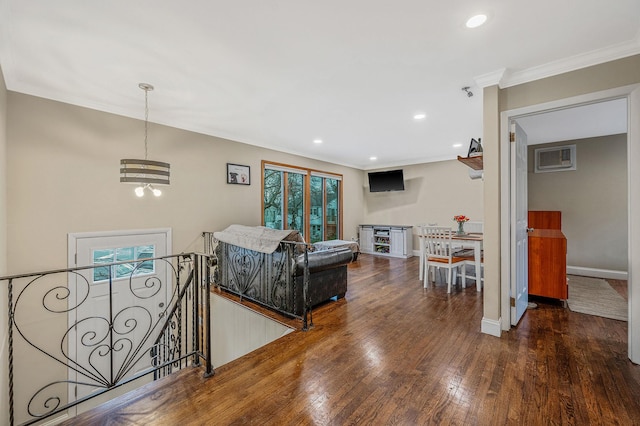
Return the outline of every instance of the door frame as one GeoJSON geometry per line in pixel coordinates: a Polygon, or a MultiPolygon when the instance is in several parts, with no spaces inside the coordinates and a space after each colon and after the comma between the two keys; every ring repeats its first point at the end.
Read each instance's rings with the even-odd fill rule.
{"type": "MultiPolygon", "coordinates": [[[[91,265],[76,265],[76,249],[78,240],[89,238],[102,238],[119,237],[136,236],[154,234],[164,234],[165,246],[165,255],[172,255],[172,228],[155,228],[153,229],[119,230],[113,231],[99,231],[72,233],[68,233],[68,268],[72,268],[91,265]]],[[[69,377],[70,383],[68,387],[68,395],[69,401],[75,400],[74,390],[74,386],[71,384],[76,377],[76,372],[69,368],[69,377]]],[[[74,333],[69,333],[68,348],[75,347],[76,343],[76,337],[74,333]]],[[[78,406],[76,405],[67,410],[68,416],[71,417],[77,415],[78,406]]],[[[170,283],[172,279],[170,268],[165,268],[165,282],[170,283]]],[[[70,310],[68,314],[68,325],[75,319],[75,313],[70,310]]],[[[166,286],[166,300],[170,300],[172,289],[170,286],[166,286]]],[[[70,299],[69,303],[74,306],[75,300],[70,299]]],[[[71,277],[68,284],[71,285],[71,277]]]]}
{"type": "Polygon", "coordinates": [[[640,250],[640,202],[634,194],[640,193],[640,181],[635,170],[640,162],[640,136],[637,118],[640,114],[640,106],[631,101],[632,93],[637,100],[640,83],[616,88],[500,112],[500,119],[500,251],[501,255],[500,266],[501,283],[500,287],[502,330],[510,330],[510,304],[511,242],[510,233],[511,225],[510,221],[512,208],[510,196],[511,181],[510,170],[510,160],[509,123],[513,120],[524,116],[619,98],[626,98],[628,103],[627,114],[628,118],[627,139],[628,187],[628,227],[629,231],[628,248],[628,273],[629,319],[628,327],[629,343],[629,357],[633,363],[640,363],[640,284],[633,281],[633,269],[640,270],[640,261],[633,261],[634,248],[640,250]]]}

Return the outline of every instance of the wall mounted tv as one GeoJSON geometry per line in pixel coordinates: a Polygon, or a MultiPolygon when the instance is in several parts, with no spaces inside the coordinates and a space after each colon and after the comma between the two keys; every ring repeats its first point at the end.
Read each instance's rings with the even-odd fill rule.
{"type": "Polygon", "coordinates": [[[396,170],[377,172],[369,172],[368,175],[370,192],[402,191],[404,188],[403,169],[396,170]]]}

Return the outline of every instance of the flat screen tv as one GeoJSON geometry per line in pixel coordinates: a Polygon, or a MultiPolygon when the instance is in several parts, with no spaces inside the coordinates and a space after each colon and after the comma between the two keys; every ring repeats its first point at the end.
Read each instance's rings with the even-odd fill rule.
{"type": "Polygon", "coordinates": [[[369,172],[368,176],[370,192],[402,191],[404,188],[403,169],[396,170],[377,172],[369,172]]]}

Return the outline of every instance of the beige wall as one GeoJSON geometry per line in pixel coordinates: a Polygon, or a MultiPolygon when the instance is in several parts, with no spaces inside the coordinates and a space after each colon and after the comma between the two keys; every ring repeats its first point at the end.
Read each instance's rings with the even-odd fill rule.
{"type": "MultiPolygon", "coordinates": [[[[369,192],[367,171],[363,172],[365,185],[361,188],[364,198],[364,212],[363,223],[387,225],[412,225],[428,223],[437,223],[442,226],[450,226],[455,229],[454,215],[463,214],[475,221],[483,221],[483,179],[472,180],[469,176],[468,167],[456,160],[450,160],[402,167],[405,181],[405,191],[374,193],[369,192]]],[[[414,227],[414,251],[418,251],[417,231],[414,227]]]]}
{"type": "Polygon", "coordinates": [[[0,70],[0,275],[4,274],[6,270],[7,260],[6,250],[7,230],[7,202],[6,198],[7,178],[6,172],[7,168],[6,150],[7,148],[7,127],[6,123],[7,115],[7,92],[1,67],[0,70]]]}
{"type": "MultiPolygon", "coordinates": [[[[171,227],[172,231],[172,253],[204,250],[201,232],[220,230],[233,223],[256,225],[261,222],[261,160],[268,160],[342,174],[344,187],[344,235],[355,235],[362,220],[363,188],[363,171],[159,125],[151,124],[149,132],[149,159],[163,160],[171,163],[171,186],[163,188],[163,194],[159,199],[149,195],[138,199],[133,193],[134,186],[119,183],[119,162],[121,158],[138,158],[144,155],[144,127],[141,121],[8,91],[7,102],[7,173],[8,237],[8,273],[12,274],[62,268],[67,266],[67,234],[80,232],[171,227]],[[226,166],[227,162],[251,166],[251,186],[226,184],[226,166]]],[[[17,386],[16,396],[24,405],[25,391],[17,386]]],[[[32,317],[31,324],[41,320],[32,317]]],[[[1,391],[7,390],[5,380],[1,391]]],[[[0,416],[0,425],[6,420],[0,416]]],[[[0,313],[6,308],[2,303],[0,313]]]]}
{"type": "Polygon", "coordinates": [[[502,320],[504,325],[509,322],[509,318],[501,318],[501,305],[509,302],[501,299],[501,288],[509,285],[509,277],[501,275],[501,265],[500,234],[499,229],[492,229],[495,222],[500,223],[501,202],[500,197],[500,181],[501,177],[499,153],[501,141],[499,136],[500,122],[500,112],[537,105],[544,103],[640,83],[640,54],[630,57],[507,88],[499,89],[495,86],[484,88],[483,131],[483,143],[485,158],[485,272],[485,303],[484,318],[490,321],[502,320]],[[496,103],[493,94],[497,91],[498,97],[496,103]],[[492,284],[497,279],[497,286],[492,284]]]}
{"type": "Polygon", "coordinates": [[[622,271],[627,272],[628,217],[627,182],[627,134],[585,139],[530,146],[528,156],[529,160],[528,179],[528,210],[558,210],[562,212],[562,230],[567,238],[567,262],[569,266],[622,271]],[[534,149],[569,144],[576,144],[577,170],[546,173],[534,173],[534,149]]]}
{"type": "Polygon", "coordinates": [[[500,210],[500,155],[499,142],[500,138],[499,105],[499,91],[497,85],[483,89],[483,139],[484,191],[484,238],[483,245],[485,266],[484,271],[484,286],[483,301],[484,309],[481,330],[487,333],[496,335],[500,334],[500,317],[501,295],[500,244],[501,233],[500,210]]]}
{"type": "Polygon", "coordinates": [[[75,232],[169,227],[173,228],[173,253],[203,249],[202,230],[220,230],[233,223],[255,225],[261,222],[260,160],[269,160],[344,174],[344,236],[354,235],[362,218],[362,171],[151,123],[149,133],[149,158],[171,162],[171,184],[159,199],[148,195],[138,199],[133,192],[134,186],[119,183],[119,159],[144,156],[143,122],[136,120],[21,94],[9,92],[8,137],[9,179],[8,196],[9,206],[8,262],[10,273],[15,273],[63,267],[67,265],[67,234],[75,232]],[[226,162],[251,166],[251,186],[226,184],[226,162]]]}
{"type": "MultiPolygon", "coordinates": [[[[0,69],[0,276],[4,275],[7,270],[7,253],[6,249],[7,235],[7,202],[6,195],[7,179],[6,174],[7,162],[6,157],[7,135],[6,116],[7,118],[7,92],[1,67],[0,69]]],[[[8,414],[8,372],[6,367],[8,362],[8,343],[7,320],[7,305],[5,302],[7,298],[6,283],[0,283],[0,325],[0,413],[7,413],[0,415],[0,424],[6,424],[9,418],[8,414]]]]}

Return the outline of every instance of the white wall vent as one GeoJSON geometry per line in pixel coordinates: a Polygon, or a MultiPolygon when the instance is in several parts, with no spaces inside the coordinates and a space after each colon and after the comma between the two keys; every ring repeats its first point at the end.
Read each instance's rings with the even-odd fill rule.
{"type": "Polygon", "coordinates": [[[548,148],[541,148],[535,149],[535,173],[550,172],[576,170],[576,145],[555,146],[548,148]]]}

